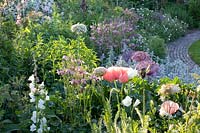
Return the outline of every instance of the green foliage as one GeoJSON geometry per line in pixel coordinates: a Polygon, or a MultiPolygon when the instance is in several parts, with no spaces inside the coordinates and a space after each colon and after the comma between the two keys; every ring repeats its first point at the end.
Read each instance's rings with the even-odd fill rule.
{"type": "MultiPolygon", "coordinates": [[[[70,29],[71,25],[78,22],[84,22],[88,27],[102,23],[106,27],[102,32],[109,30],[103,37],[100,33],[98,38],[107,39],[103,45],[106,45],[110,51],[106,66],[113,66],[115,57],[114,51],[121,52],[124,43],[128,46],[138,44],[142,47],[147,42],[147,47],[158,56],[164,58],[165,54],[165,43],[174,39],[180,36],[185,32],[187,25],[176,18],[173,18],[168,15],[157,12],[147,9],[137,7],[147,7],[151,9],[159,9],[162,5],[151,0],[150,1],[128,0],[130,1],[114,0],[86,0],[86,5],[82,4],[80,0],[55,0],[55,8],[48,18],[40,21],[29,14],[28,18],[24,18],[22,24],[17,26],[8,16],[0,18],[0,102],[0,131],[5,132],[30,132],[30,126],[32,123],[31,116],[36,104],[30,102],[30,88],[28,88],[27,78],[33,73],[38,76],[39,81],[33,84],[38,85],[43,80],[51,100],[46,101],[46,108],[38,115],[47,117],[47,125],[50,126],[50,132],[120,132],[124,133],[135,132],[199,132],[200,126],[200,104],[199,93],[194,85],[186,84],[182,83],[178,78],[172,79],[164,78],[154,81],[147,77],[144,79],[137,77],[132,79],[127,83],[109,82],[102,80],[102,77],[96,77],[92,71],[97,65],[98,60],[95,52],[86,46],[94,46],[89,39],[93,32],[98,33],[97,29],[90,33],[94,29],[88,29],[89,32],[81,35],[72,33],[70,29]],[[158,92],[162,85],[169,83],[179,84],[181,89],[179,93],[167,95],[165,100],[172,100],[180,105],[184,111],[179,111],[174,114],[171,119],[159,116],[159,111],[160,107],[163,102],[158,92]],[[122,102],[126,96],[132,97],[131,105],[127,107],[122,102]],[[119,49],[110,48],[112,39],[114,45],[120,43],[119,49]],[[135,10],[137,14],[126,8],[136,6],[135,10]],[[112,22],[116,22],[115,32],[113,32],[112,22]],[[134,103],[138,99],[141,103],[136,106],[134,103]],[[124,39],[131,39],[125,43],[124,39]],[[123,32],[117,36],[118,31],[123,32]],[[127,28],[124,32],[122,28],[127,28]]],[[[188,15],[180,6],[180,11],[177,11],[178,18],[186,19],[188,15]]],[[[31,3],[28,8],[33,9],[31,3]]],[[[100,55],[103,51],[98,51],[100,55]]],[[[168,7],[171,10],[175,10],[168,7]]]]}
{"type": "Polygon", "coordinates": [[[193,15],[189,14],[187,6],[182,4],[176,4],[170,3],[164,6],[164,12],[171,15],[173,18],[177,17],[178,19],[183,21],[187,23],[187,25],[188,23],[190,27],[194,27],[193,26],[194,21],[192,16],[193,15]]]}
{"type": "Polygon", "coordinates": [[[17,28],[14,22],[15,21],[4,19],[1,15],[0,18],[0,53],[0,76],[1,74],[0,81],[6,82],[4,83],[8,82],[9,78],[17,75],[18,73],[19,75],[19,71],[15,71],[17,70],[17,64],[19,60],[18,59],[15,54],[16,54],[15,50],[13,46],[13,40],[15,37],[15,33],[17,30],[17,28]]]}
{"type": "Polygon", "coordinates": [[[153,36],[148,38],[148,43],[147,48],[148,46],[149,50],[153,52],[155,56],[157,56],[163,59],[164,57],[165,59],[166,53],[166,45],[164,41],[165,40],[157,36],[153,36]]]}
{"type": "Polygon", "coordinates": [[[199,27],[200,19],[200,10],[199,9],[200,5],[200,1],[198,0],[189,0],[189,14],[193,17],[194,21],[194,25],[195,27],[199,27]]]}
{"type": "Polygon", "coordinates": [[[56,0],[56,4],[58,5],[59,12],[62,13],[64,18],[68,19],[73,20],[74,23],[81,22],[87,24],[85,25],[90,25],[94,23],[98,23],[102,21],[105,17],[108,17],[112,15],[112,6],[111,8],[109,4],[108,6],[108,1],[102,0],[95,1],[93,0],[88,0],[85,2],[87,3],[82,5],[81,1],[79,0],[72,1],[68,0],[69,1],[63,0],[56,0]]]}
{"type": "Polygon", "coordinates": [[[172,18],[169,14],[161,14],[163,13],[153,11],[146,8],[139,8],[141,9],[136,9],[136,11],[141,18],[139,21],[138,25],[140,30],[138,31],[144,33],[140,33],[144,36],[158,36],[162,38],[167,42],[174,40],[184,34],[187,28],[187,24],[182,21],[180,21],[176,18],[172,18]]]}

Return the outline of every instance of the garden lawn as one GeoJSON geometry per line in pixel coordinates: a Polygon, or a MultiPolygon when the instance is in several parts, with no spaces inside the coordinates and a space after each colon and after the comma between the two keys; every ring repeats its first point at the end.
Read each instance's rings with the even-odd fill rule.
{"type": "Polygon", "coordinates": [[[189,50],[189,54],[192,59],[196,64],[200,65],[200,40],[195,42],[190,46],[189,50]]]}

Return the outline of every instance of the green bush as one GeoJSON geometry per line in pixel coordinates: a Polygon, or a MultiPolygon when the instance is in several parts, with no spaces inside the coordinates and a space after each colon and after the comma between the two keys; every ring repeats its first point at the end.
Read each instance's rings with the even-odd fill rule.
{"type": "Polygon", "coordinates": [[[200,1],[198,0],[189,0],[189,12],[192,17],[193,17],[194,21],[194,26],[197,27],[199,26],[200,20],[200,8],[199,10],[200,5],[200,1]]]}
{"type": "Polygon", "coordinates": [[[148,45],[147,46],[152,53],[153,51],[154,55],[155,55],[161,58],[165,58],[166,54],[166,45],[164,41],[165,40],[157,36],[151,36],[153,37],[149,37],[148,40],[148,45]]]}
{"type": "Polygon", "coordinates": [[[0,51],[0,72],[1,78],[0,76],[0,81],[7,82],[8,82],[9,78],[10,78],[19,74],[19,72],[17,68],[17,65],[19,60],[15,54],[16,54],[16,52],[13,45],[13,40],[15,37],[16,31],[17,33],[17,28],[15,22],[11,20],[6,20],[2,17],[0,16],[0,51]]]}
{"type": "Polygon", "coordinates": [[[188,26],[187,24],[182,21],[178,20],[177,18],[173,18],[168,14],[163,14],[159,12],[153,11],[146,8],[138,8],[140,9],[136,9],[136,11],[140,17],[140,19],[138,23],[138,27],[139,31],[144,31],[142,35],[147,36],[158,36],[164,39],[166,43],[167,42],[172,41],[181,36],[185,33],[188,26]]]}
{"type": "Polygon", "coordinates": [[[188,23],[190,27],[193,27],[193,22],[194,24],[193,20],[194,21],[191,15],[189,14],[187,6],[183,4],[176,4],[171,3],[167,4],[164,8],[164,12],[171,15],[173,18],[176,17],[180,20],[181,20],[187,23],[187,25],[188,23]]]}

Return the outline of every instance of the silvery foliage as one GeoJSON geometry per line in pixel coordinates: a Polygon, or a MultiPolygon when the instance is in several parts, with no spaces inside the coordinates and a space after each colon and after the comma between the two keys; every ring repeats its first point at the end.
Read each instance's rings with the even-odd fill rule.
{"type": "Polygon", "coordinates": [[[193,73],[200,74],[200,67],[196,66],[194,68],[190,69],[190,67],[182,61],[179,59],[172,61],[171,62],[168,56],[161,64],[160,62],[160,69],[158,75],[155,77],[158,78],[168,77],[172,79],[176,77],[177,77],[185,83],[192,83],[196,84],[195,79],[192,75],[193,73]]]}
{"type": "Polygon", "coordinates": [[[21,12],[23,17],[25,17],[26,16],[28,12],[33,11],[39,12],[37,11],[39,11],[46,15],[51,15],[53,11],[54,0],[12,0],[14,1],[9,1],[6,3],[5,3],[3,7],[0,11],[1,12],[6,16],[12,15],[10,16],[12,16],[16,19],[18,13],[21,12]]]}

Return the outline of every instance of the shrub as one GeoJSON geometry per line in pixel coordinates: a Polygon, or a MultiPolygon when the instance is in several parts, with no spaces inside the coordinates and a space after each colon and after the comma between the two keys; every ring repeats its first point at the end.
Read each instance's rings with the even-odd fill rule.
{"type": "Polygon", "coordinates": [[[119,54],[124,45],[128,45],[129,47],[134,48],[139,45],[143,43],[142,41],[142,37],[138,34],[135,31],[135,24],[137,21],[137,15],[129,10],[124,10],[123,14],[125,14],[121,17],[116,18],[108,21],[104,21],[103,23],[100,23],[96,26],[91,26],[91,36],[90,38],[93,42],[96,47],[97,50],[99,55],[104,54],[106,54],[112,47],[116,53],[119,54]]]}
{"type": "Polygon", "coordinates": [[[9,81],[9,77],[10,78],[14,76],[17,76],[20,72],[18,71],[17,64],[22,62],[17,58],[15,48],[14,50],[13,40],[15,39],[15,35],[17,31],[17,28],[14,21],[4,19],[1,15],[0,17],[0,52],[0,76],[1,74],[0,81],[6,82],[5,83],[9,81]]]}
{"type": "Polygon", "coordinates": [[[156,57],[157,56],[161,58],[165,58],[166,54],[166,46],[164,41],[165,40],[157,36],[151,36],[150,38],[149,36],[147,43],[149,44],[147,46],[151,53],[152,51],[156,57]]]}
{"type": "Polygon", "coordinates": [[[141,35],[148,36],[158,36],[162,38],[167,42],[171,41],[183,35],[185,32],[187,28],[187,24],[182,21],[180,21],[176,18],[172,18],[171,16],[167,14],[163,14],[158,12],[155,12],[151,10],[144,8],[138,8],[140,9],[136,9],[136,11],[138,14],[140,18],[139,22],[138,23],[138,29],[139,31],[143,31],[143,34],[141,35]]]}
{"type": "Polygon", "coordinates": [[[199,9],[200,5],[200,1],[198,0],[189,0],[189,12],[192,17],[193,17],[194,21],[194,26],[197,27],[199,26],[200,20],[200,10],[199,9]]]}
{"type": "Polygon", "coordinates": [[[178,19],[183,21],[187,23],[187,25],[188,23],[190,27],[194,27],[193,26],[194,21],[191,15],[189,14],[187,6],[183,4],[177,4],[169,3],[171,4],[167,4],[164,8],[164,12],[167,14],[170,14],[173,18],[177,17],[178,19]]]}
{"type": "Polygon", "coordinates": [[[22,1],[18,1],[14,0],[15,1],[7,1],[4,5],[2,9],[2,14],[6,17],[11,17],[15,20],[17,24],[21,24],[22,19],[28,16],[29,13],[33,11],[34,12],[39,12],[43,14],[45,16],[51,16],[53,11],[53,7],[54,1],[52,0],[38,0],[30,1],[26,0],[22,1]]]}

